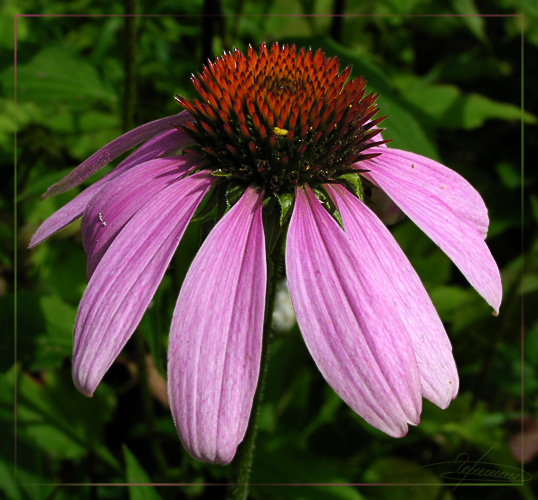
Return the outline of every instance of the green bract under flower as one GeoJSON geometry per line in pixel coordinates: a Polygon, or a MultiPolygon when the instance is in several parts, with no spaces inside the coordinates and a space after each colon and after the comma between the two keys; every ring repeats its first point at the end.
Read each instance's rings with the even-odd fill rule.
{"type": "Polygon", "coordinates": [[[362,153],[368,148],[380,144],[371,140],[380,130],[374,127],[384,118],[373,118],[377,111],[375,94],[364,95],[366,82],[362,77],[347,81],[352,67],[338,74],[339,62],[336,57],[327,57],[319,49],[315,54],[303,48],[297,52],[295,46],[284,46],[281,50],[276,42],[269,51],[265,43],[260,46],[259,57],[250,46],[246,57],[237,49],[204,66],[202,73],[191,80],[202,99],[191,102],[178,96],[177,100],[196,120],[179,128],[196,141],[196,145],[186,151],[206,157],[210,160],[213,173],[248,185],[254,183],[275,194],[291,193],[297,185],[307,184],[314,186],[324,183],[338,181],[341,176],[358,170],[351,164],[375,156],[362,153]]]}

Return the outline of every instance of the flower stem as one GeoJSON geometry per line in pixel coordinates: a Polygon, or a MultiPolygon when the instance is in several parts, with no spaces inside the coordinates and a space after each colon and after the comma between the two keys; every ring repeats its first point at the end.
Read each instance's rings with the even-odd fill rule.
{"type": "Polygon", "coordinates": [[[266,301],[266,308],[263,332],[263,339],[259,383],[254,398],[248,427],[244,438],[239,446],[231,467],[230,475],[228,481],[228,489],[227,500],[245,500],[248,494],[250,473],[252,468],[257,430],[257,421],[262,401],[270,354],[270,350],[273,338],[272,325],[272,320],[275,303],[277,281],[279,277],[279,270],[282,256],[283,240],[281,235],[268,261],[268,281],[266,301]]]}

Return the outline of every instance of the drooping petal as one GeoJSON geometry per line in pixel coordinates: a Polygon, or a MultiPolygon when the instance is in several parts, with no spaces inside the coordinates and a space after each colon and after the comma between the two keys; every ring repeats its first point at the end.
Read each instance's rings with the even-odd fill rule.
{"type": "Polygon", "coordinates": [[[115,238],[132,216],[142,208],[152,198],[167,186],[179,180],[189,168],[193,167],[197,159],[189,155],[151,160],[140,164],[132,168],[110,181],[90,202],[85,210],[82,225],[82,232],[83,242],[87,258],[87,273],[89,279],[101,258],[115,238]]]}
{"type": "Polygon", "coordinates": [[[290,292],[299,325],[308,348],[323,376],[346,403],[372,425],[392,436],[403,436],[407,431],[407,422],[417,425],[422,404],[420,380],[415,357],[409,337],[392,305],[379,291],[379,287],[375,286],[368,263],[357,257],[354,243],[320,204],[308,186],[305,193],[300,187],[296,191],[296,201],[287,235],[286,267],[290,292]]]}
{"type": "MultiPolygon", "coordinates": [[[[432,197],[440,200],[451,208],[455,214],[470,223],[485,239],[489,224],[488,212],[484,202],[480,195],[467,180],[451,169],[435,161],[420,155],[398,149],[375,147],[368,151],[372,153],[382,153],[380,156],[360,163],[361,169],[371,167],[371,171],[364,175],[383,189],[383,180],[388,177],[407,182],[422,193],[427,193],[432,197]]],[[[398,199],[393,200],[399,205],[398,199]]]]}
{"type": "Polygon", "coordinates": [[[79,306],[74,336],[73,376],[75,384],[82,393],[91,396],[106,371],[134,331],[156,290],[190,219],[202,199],[216,181],[205,172],[200,172],[170,185],[164,189],[133,216],[110,246],[95,270],[79,306]]]}
{"type": "Polygon", "coordinates": [[[262,211],[263,194],[250,187],[241,199],[215,226],[200,249],[187,274],[178,299],[171,327],[168,368],[169,399],[174,420],[182,442],[191,455],[200,461],[226,464],[230,462],[245,434],[259,375],[266,288],[266,266],[262,211]]]}
{"type": "Polygon", "coordinates": [[[361,162],[361,168],[369,168],[370,171],[362,174],[382,188],[417,225],[447,254],[472,285],[497,312],[503,295],[499,270],[484,240],[488,224],[487,211],[480,196],[465,179],[449,169],[433,161],[415,154],[387,148],[382,151],[381,156],[361,162]]]}
{"type": "Polygon", "coordinates": [[[459,382],[451,345],[441,321],[420,279],[407,258],[389,231],[367,206],[343,187],[337,185],[325,187],[335,202],[341,215],[345,230],[355,244],[355,251],[358,259],[366,263],[373,279],[372,284],[378,287],[377,294],[384,297],[394,307],[406,329],[413,346],[419,368],[423,396],[444,409],[457,394],[459,382]]]}
{"type": "Polygon", "coordinates": [[[62,193],[81,183],[102,167],[124,152],[147,139],[176,125],[182,125],[187,119],[192,119],[190,115],[185,111],[175,115],[163,118],[147,123],[132,130],[124,134],[99,150],[91,156],[57,183],[50,187],[42,197],[45,198],[62,193]]]}
{"type": "Polygon", "coordinates": [[[149,140],[123,161],[113,170],[104,177],[87,188],[44,221],[33,236],[28,248],[32,248],[80,217],[81,217],[89,201],[111,180],[137,164],[166,155],[181,148],[190,141],[189,137],[175,129],[162,133],[149,140]]]}

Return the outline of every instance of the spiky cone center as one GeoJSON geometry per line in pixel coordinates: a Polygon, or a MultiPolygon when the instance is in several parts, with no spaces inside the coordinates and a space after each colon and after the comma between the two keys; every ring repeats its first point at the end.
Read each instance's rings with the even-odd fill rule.
{"type": "Polygon", "coordinates": [[[375,127],[384,117],[374,119],[377,109],[374,93],[365,96],[366,81],[361,77],[350,80],[351,66],[339,73],[339,60],[335,57],[327,57],[319,49],[315,54],[303,48],[297,52],[295,46],[280,47],[275,43],[269,50],[265,44],[261,45],[258,57],[251,46],[246,56],[236,49],[207,64],[197,78],[193,76],[192,81],[201,98],[191,102],[178,96],[177,100],[195,119],[181,129],[193,138],[197,144],[188,151],[208,158],[214,173],[247,184],[256,183],[274,194],[292,192],[295,186],[307,183],[313,186],[328,182],[337,182],[339,177],[357,169],[351,166],[361,160],[372,156],[363,152],[376,143],[371,140],[380,131],[375,127]]]}

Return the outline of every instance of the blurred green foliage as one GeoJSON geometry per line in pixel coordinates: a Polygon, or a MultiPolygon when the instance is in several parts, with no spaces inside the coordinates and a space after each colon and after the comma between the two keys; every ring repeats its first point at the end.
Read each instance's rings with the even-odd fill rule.
{"type": "MultiPolygon", "coordinates": [[[[316,499],[408,498],[445,500],[475,498],[477,489],[454,485],[435,464],[452,462],[463,452],[477,460],[487,452],[487,462],[519,467],[522,417],[527,423],[526,445],[532,450],[524,468],[536,477],[538,470],[536,424],[538,404],[538,303],[538,205],[534,159],[537,150],[536,111],[538,24],[538,9],[532,0],[453,0],[441,3],[430,0],[347,2],[341,24],[334,29],[334,0],[235,0],[178,2],[137,0],[136,4],[136,123],[141,124],[179,111],[173,95],[194,96],[189,76],[199,71],[205,58],[233,48],[275,41],[322,49],[367,78],[369,90],[379,93],[380,112],[387,115],[384,136],[396,147],[435,158],[462,174],[480,191],[489,209],[491,226],[487,242],[502,271],[504,299],[497,319],[445,256],[409,221],[400,222],[392,231],[423,280],[451,338],[461,378],[460,396],[444,411],[425,401],[421,424],[400,440],[391,439],[364,423],[327,386],[309,356],[296,326],[276,335],[261,416],[252,482],[267,484],[251,488],[251,498],[316,499]],[[317,487],[278,487],[269,483],[325,483],[317,487]],[[527,169],[522,173],[522,126],[525,130],[527,169]],[[204,18],[202,14],[217,6],[223,16],[204,18]],[[525,88],[522,83],[522,46],[525,53],[525,88]],[[370,483],[401,484],[397,487],[363,486],[370,483]],[[502,17],[464,17],[470,14],[498,14],[502,17]],[[521,110],[523,91],[526,111],[521,110]]],[[[76,194],[72,192],[40,202],[39,195],[81,161],[121,133],[124,89],[125,20],[122,2],[80,0],[57,2],[25,0],[1,4],[0,28],[0,160],[7,165],[16,157],[16,171],[6,169],[1,197],[0,304],[5,331],[0,340],[0,417],[4,431],[0,447],[0,496],[9,500],[87,498],[174,499],[222,498],[226,479],[230,468],[201,464],[191,459],[182,448],[162,396],[168,328],[178,289],[199,244],[199,223],[189,229],[175,259],[137,333],[142,342],[131,341],[90,400],[77,393],[70,379],[71,342],[76,309],[86,284],[85,261],[77,222],[34,250],[26,251],[30,237],[41,222],[76,194]],[[129,483],[183,483],[183,487],[135,486],[116,488],[84,484],[129,483]],[[151,374],[157,381],[148,396],[139,378],[151,374]],[[140,345],[149,352],[149,369],[140,371],[140,345]],[[17,65],[15,86],[13,21],[17,17],[17,65]],[[16,331],[17,365],[13,365],[14,340],[10,332],[16,331]],[[56,14],[52,17],[25,17],[21,14],[56,14]],[[16,219],[12,203],[16,191],[16,219]]],[[[531,482],[515,488],[481,486],[479,497],[536,499],[531,482]]]]}

